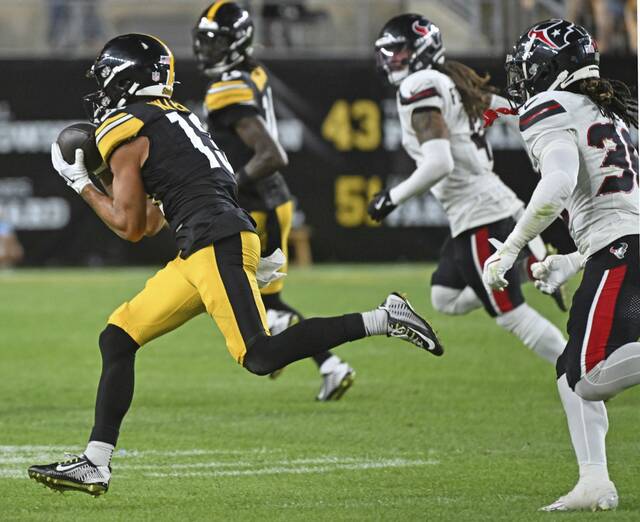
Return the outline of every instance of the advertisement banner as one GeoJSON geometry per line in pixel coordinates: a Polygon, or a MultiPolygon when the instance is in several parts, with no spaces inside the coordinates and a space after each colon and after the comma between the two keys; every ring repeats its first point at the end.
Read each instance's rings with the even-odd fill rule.
{"type": "MultiPolygon", "coordinates": [[[[370,60],[267,60],[274,92],[280,140],[291,161],[284,173],[298,203],[296,225],[306,224],[315,261],[350,261],[357,262],[435,259],[447,232],[447,221],[437,201],[429,194],[415,198],[392,213],[382,226],[371,221],[366,214],[367,203],[383,186],[395,184],[411,173],[415,166],[402,149],[394,92],[386,86],[370,60]]],[[[49,157],[50,146],[60,130],[70,123],[86,120],[80,98],[95,89],[95,83],[85,78],[89,62],[60,60],[32,61],[7,60],[1,62],[5,80],[0,86],[0,220],[12,223],[25,250],[25,265],[105,265],[161,263],[175,256],[175,247],[168,231],[132,245],[116,237],[72,190],[68,189],[52,168],[49,157]]],[[[519,139],[498,122],[488,133],[498,174],[526,202],[537,180],[519,139]]],[[[201,101],[207,85],[192,61],[177,62],[175,98],[202,116],[201,101]]],[[[637,68],[634,59],[606,59],[602,74],[636,84],[637,68]]],[[[463,61],[482,73],[490,73],[498,86],[504,82],[501,61],[467,59],[463,61]]],[[[545,236],[563,252],[574,248],[562,224],[556,223],[545,236]]]]}

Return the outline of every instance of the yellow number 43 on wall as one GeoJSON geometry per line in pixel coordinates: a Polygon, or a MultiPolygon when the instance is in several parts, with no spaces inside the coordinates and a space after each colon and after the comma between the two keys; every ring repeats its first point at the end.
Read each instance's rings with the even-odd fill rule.
{"type": "Polygon", "coordinates": [[[343,99],[339,99],[333,105],[326,117],[321,128],[322,136],[327,140],[333,142],[338,151],[349,151],[355,149],[365,151],[372,151],[379,147],[381,140],[381,118],[379,106],[374,101],[366,99],[355,100],[351,103],[343,99]]]}

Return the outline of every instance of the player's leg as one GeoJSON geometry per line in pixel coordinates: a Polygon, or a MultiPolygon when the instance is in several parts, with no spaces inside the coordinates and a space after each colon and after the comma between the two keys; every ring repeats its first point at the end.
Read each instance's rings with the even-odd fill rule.
{"type": "Polygon", "coordinates": [[[440,252],[438,265],[431,278],[431,298],[432,306],[439,312],[450,315],[462,315],[483,306],[472,287],[468,286],[455,261],[454,248],[454,243],[450,235],[445,241],[440,252]]]}
{"type": "Polygon", "coordinates": [[[499,326],[515,335],[536,354],[555,365],[557,359],[564,349],[566,341],[557,327],[524,302],[517,270],[511,270],[506,275],[509,285],[504,291],[493,291],[485,287],[481,277],[484,264],[493,251],[488,238],[495,238],[504,242],[514,225],[513,219],[506,219],[463,233],[454,239],[456,262],[468,285],[473,288],[489,315],[495,318],[499,326]]]}
{"type": "Polygon", "coordinates": [[[384,335],[401,338],[437,355],[442,354],[442,348],[430,325],[411,308],[407,301],[395,294],[390,295],[381,306],[369,312],[348,314],[334,317],[306,319],[275,336],[270,336],[266,320],[266,314],[255,278],[260,252],[258,237],[249,231],[214,242],[213,247],[201,249],[187,259],[184,272],[191,283],[197,287],[209,313],[214,319],[225,337],[228,349],[235,360],[254,374],[265,375],[288,364],[342,344],[372,335],[384,335]]]}
{"type": "MultiPolygon", "coordinates": [[[[456,251],[457,259],[470,285],[476,289],[488,313],[495,317],[498,325],[516,335],[524,344],[541,357],[555,365],[567,342],[557,327],[525,303],[521,291],[518,271],[512,270],[507,275],[510,284],[504,292],[491,291],[483,286],[481,277],[484,263],[492,251],[488,239],[492,237],[504,241],[513,225],[508,219],[473,231],[465,237],[456,238],[456,251]]],[[[566,384],[566,380],[558,380],[558,390],[565,413],[572,442],[580,470],[580,479],[575,489],[581,492],[581,502],[586,498],[600,498],[602,490],[610,491],[610,483],[607,470],[605,448],[605,440],[608,424],[604,403],[589,403],[575,394],[566,384]]],[[[544,509],[555,510],[561,505],[564,509],[576,509],[574,501],[558,504],[560,500],[544,509]]]]}
{"type": "Polygon", "coordinates": [[[570,358],[567,369],[569,382],[579,395],[589,400],[601,400],[610,398],[626,388],[640,384],[640,344],[637,340],[640,335],[640,275],[638,245],[638,236],[628,236],[616,241],[590,258],[585,267],[582,284],[575,295],[569,322],[570,341],[568,347],[570,358]],[[624,244],[623,249],[617,249],[618,244],[624,244]]]}
{"type": "Polygon", "coordinates": [[[617,491],[608,474],[605,444],[608,425],[604,403],[600,400],[590,401],[572,390],[580,391],[575,384],[581,381],[583,359],[595,368],[598,364],[598,353],[604,354],[614,346],[602,344],[607,342],[599,328],[606,328],[607,323],[612,325],[608,341],[614,341],[618,346],[630,338],[637,338],[640,332],[631,332],[633,322],[628,314],[631,309],[627,306],[634,301],[624,299],[632,296],[632,286],[627,286],[613,278],[602,284],[605,273],[612,266],[603,262],[602,255],[597,255],[587,263],[580,286],[574,295],[567,327],[569,338],[566,348],[558,362],[558,386],[567,415],[572,441],[576,450],[580,467],[580,479],[574,489],[544,509],[548,511],[579,509],[614,509],[618,503],[617,491]],[[623,321],[618,321],[607,313],[605,305],[611,306],[613,302],[617,302],[616,309],[620,311],[623,321]],[[591,317],[591,326],[596,325],[595,330],[588,325],[591,317]],[[621,283],[616,297],[616,287],[621,283]]]}
{"type": "Polygon", "coordinates": [[[107,492],[111,474],[110,460],[118,438],[121,423],[129,408],[133,397],[135,356],[140,346],[157,337],[176,328],[204,310],[198,291],[183,278],[177,266],[183,260],[177,259],[170,263],[147,282],[144,289],[130,301],[123,304],[110,316],[107,326],[100,335],[99,344],[102,357],[102,371],[97,392],[94,424],[87,447],[83,455],[65,462],[29,468],[29,476],[50,487],[59,490],[74,489],[97,495],[107,492]]]}
{"type": "MultiPolygon", "coordinates": [[[[252,216],[257,223],[257,230],[260,240],[262,255],[269,255],[280,247],[288,263],[288,241],[293,221],[294,205],[293,201],[287,201],[269,212],[252,212],[252,216]]],[[[355,370],[337,356],[329,351],[325,351],[312,356],[322,376],[322,384],[319,392],[316,397],[319,401],[336,400],[340,399],[353,383],[355,376],[355,370]]],[[[301,313],[282,300],[282,292],[284,285],[284,277],[261,289],[262,298],[267,314],[267,322],[272,335],[276,335],[304,318],[301,313]]],[[[273,379],[280,374],[281,368],[270,374],[273,379]]],[[[287,273],[287,264],[281,270],[287,273]]]]}

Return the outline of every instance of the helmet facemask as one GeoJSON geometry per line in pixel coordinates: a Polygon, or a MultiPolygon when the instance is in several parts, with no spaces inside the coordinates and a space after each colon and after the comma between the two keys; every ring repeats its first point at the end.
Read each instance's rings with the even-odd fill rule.
{"type": "Polygon", "coordinates": [[[398,41],[393,43],[383,44],[376,43],[376,61],[378,70],[385,74],[388,80],[391,85],[399,85],[410,73],[410,62],[413,52],[406,43],[398,41]]]}
{"type": "Polygon", "coordinates": [[[384,74],[391,85],[397,86],[408,76],[412,73],[423,69],[427,69],[444,62],[444,49],[439,28],[420,15],[407,14],[392,18],[382,29],[379,37],[375,43],[376,60],[379,71],[384,74]]]}
{"type": "Polygon", "coordinates": [[[218,76],[232,69],[244,61],[246,57],[252,54],[252,46],[253,26],[250,22],[243,28],[238,29],[234,32],[225,27],[221,27],[215,22],[203,17],[192,33],[193,43],[193,51],[199,68],[205,75],[213,77],[218,76]]]}
{"type": "Polygon", "coordinates": [[[95,79],[100,89],[83,97],[83,103],[86,113],[91,121],[95,124],[103,120],[106,115],[113,111],[126,105],[129,100],[133,97],[138,89],[139,84],[128,78],[122,78],[118,79],[116,76],[118,71],[114,72],[110,66],[94,64],[86,73],[86,77],[95,79]]]}

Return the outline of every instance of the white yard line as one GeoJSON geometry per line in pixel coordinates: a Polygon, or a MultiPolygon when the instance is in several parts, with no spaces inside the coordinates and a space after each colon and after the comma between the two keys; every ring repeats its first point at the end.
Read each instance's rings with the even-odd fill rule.
{"type": "MultiPolygon", "coordinates": [[[[364,470],[438,465],[438,460],[421,458],[426,455],[404,455],[401,459],[397,453],[391,458],[369,456],[326,455],[297,458],[286,458],[286,448],[251,448],[244,450],[220,449],[194,449],[184,450],[118,450],[115,457],[115,468],[125,473],[117,473],[121,478],[128,479],[131,473],[139,472],[148,477],[229,477],[286,474],[305,474],[328,473],[338,471],[360,471],[364,470]],[[212,461],[199,459],[199,457],[216,456],[222,459],[212,461]]],[[[37,445],[13,446],[0,446],[0,479],[16,479],[27,478],[26,468],[31,464],[48,462],[63,458],[64,453],[69,448],[62,446],[41,446],[37,445]]]]}
{"type": "Polygon", "coordinates": [[[160,472],[146,473],[144,476],[158,478],[187,478],[251,476],[285,474],[312,474],[329,473],[337,471],[358,471],[376,469],[398,468],[409,467],[418,467],[439,464],[439,461],[431,460],[416,460],[395,459],[391,460],[371,461],[366,461],[350,464],[335,464],[331,466],[277,466],[257,469],[239,470],[229,470],[194,472],[174,472],[164,473],[160,472]]]}

